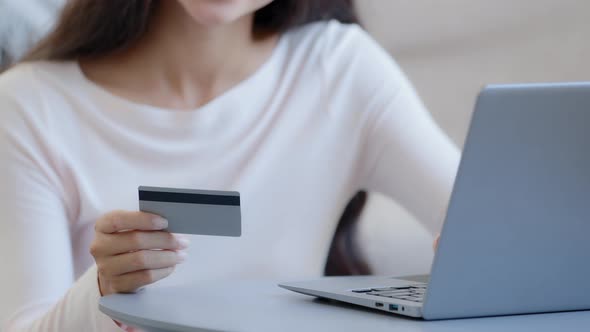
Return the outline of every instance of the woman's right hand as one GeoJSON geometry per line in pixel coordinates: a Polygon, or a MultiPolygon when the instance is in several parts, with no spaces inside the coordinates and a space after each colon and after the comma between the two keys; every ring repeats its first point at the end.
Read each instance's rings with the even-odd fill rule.
{"type": "Polygon", "coordinates": [[[122,293],[133,292],[144,286],[155,282],[166,277],[172,273],[176,265],[184,261],[186,253],[181,250],[188,248],[189,243],[188,238],[163,231],[169,225],[166,220],[156,215],[142,212],[120,211],[113,211],[100,218],[95,225],[95,237],[90,249],[98,268],[98,279],[100,291],[103,296],[115,293],[122,293]]]}

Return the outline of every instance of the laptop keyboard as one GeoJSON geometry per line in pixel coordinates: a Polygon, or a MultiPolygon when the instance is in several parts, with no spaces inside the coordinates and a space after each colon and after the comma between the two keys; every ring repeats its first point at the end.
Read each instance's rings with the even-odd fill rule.
{"type": "Polygon", "coordinates": [[[417,302],[421,303],[423,300],[425,292],[426,292],[427,284],[416,284],[411,286],[397,287],[368,288],[364,289],[356,289],[351,292],[357,293],[361,293],[369,295],[378,296],[403,300],[417,302]]]}

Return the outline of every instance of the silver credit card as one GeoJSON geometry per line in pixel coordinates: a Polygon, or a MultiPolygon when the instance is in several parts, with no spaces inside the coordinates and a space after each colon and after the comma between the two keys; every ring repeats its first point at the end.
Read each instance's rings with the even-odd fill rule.
{"type": "Polygon", "coordinates": [[[156,214],[168,220],[169,224],[167,230],[172,233],[192,234],[237,237],[241,236],[241,215],[240,196],[239,192],[183,189],[140,186],[138,189],[139,193],[139,207],[140,211],[156,214]]]}

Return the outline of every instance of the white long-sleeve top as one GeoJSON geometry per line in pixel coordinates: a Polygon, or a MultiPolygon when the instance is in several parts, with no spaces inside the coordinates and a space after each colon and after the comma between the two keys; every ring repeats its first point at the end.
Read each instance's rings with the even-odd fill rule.
{"type": "Polygon", "coordinates": [[[165,109],[135,103],[114,95],[85,78],[76,62],[41,62],[21,64],[0,76],[0,320],[5,331],[117,331],[118,327],[97,309],[99,294],[96,269],[88,250],[97,218],[114,209],[138,210],[137,187],[141,185],[237,191],[241,193],[243,233],[240,238],[193,236],[188,258],[170,278],[211,279],[312,277],[321,275],[335,226],[348,200],[360,189],[381,192],[401,202],[434,232],[440,227],[438,217],[445,208],[458,163],[459,152],[437,126],[394,61],[360,27],[325,21],[296,29],[283,35],[270,59],[250,77],[201,108],[188,111],[165,109]]]}

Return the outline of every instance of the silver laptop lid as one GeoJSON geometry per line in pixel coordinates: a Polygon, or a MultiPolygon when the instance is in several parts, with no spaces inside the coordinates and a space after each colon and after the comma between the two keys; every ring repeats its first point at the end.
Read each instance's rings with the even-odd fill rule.
{"type": "Polygon", "coordinates": [[[590,309],[590,83],[553,84],[490,86],[480,94],[473,117],[432,272],[429,288],[423,308],[424,317],[430,319],[570,310],[590,309]]]}

